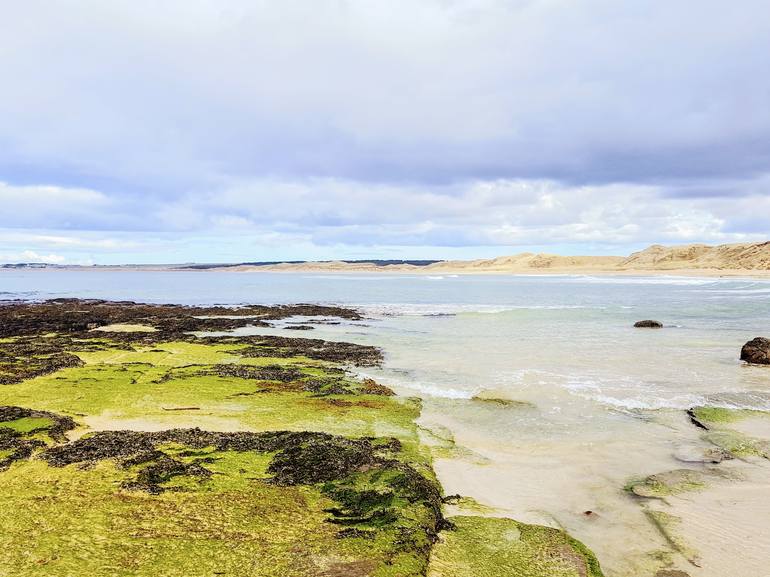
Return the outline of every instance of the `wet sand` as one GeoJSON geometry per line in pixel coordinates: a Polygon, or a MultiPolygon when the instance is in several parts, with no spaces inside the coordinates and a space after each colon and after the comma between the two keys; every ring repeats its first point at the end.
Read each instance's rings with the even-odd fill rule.
{"type": "MultiPolygon", "coordinates": [[[[473,409],[459,399],[454,414],[445,403],[425,403],[420,425],[453,438],[457,450],[436,459],[434,466],[445,491],[471,497],[490,508],[489,515],[510,517],[525,522],[563,528],[593,549],[608,577],[652,577],[662,566],[670,566],[695,577],[724,577],[729,574],[744,577],[767,577],[770,566],[770,533],[767,520],[770,513],[770,460],[756,457],[726,461],[716,465],[680,461],[674,456],[708,450],[712,446],[701,438],[701,432],[682,411],[646,411],[638,417],[611,415],[604,424],[591,423],[565,434],[535,436],[523,430],[517,443],[507,440],[496,445],[457,415],[473,409]],[[682,468],[705,473],[708,483],[705,487],[659,499],[643,499],[623,489],[630,480],[682,468]],[[651,522],[649,511],[661,511],[677,519],[668,533],[651,522]]],[[[759,433],[770,419],[758,419],[764,426],[749,425],[750,433],[759,433]]],[[[501,407],[499,411],[532,411],[526,407],[501,407]]]]}

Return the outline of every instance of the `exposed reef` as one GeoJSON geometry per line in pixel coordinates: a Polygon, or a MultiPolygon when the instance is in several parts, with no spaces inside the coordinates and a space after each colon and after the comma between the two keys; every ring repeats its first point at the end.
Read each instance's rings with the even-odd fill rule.
{"type": "Polygon", "coordinates": [[[445,532],[442,536],[442,542],[435,547],[429,577],[483,577],[490,576],[512,577],[520,575],[530,577],[602,577],[603,573],[597,560],[589,550],[562,530],[541,526],[524,524],[505,518],[458,516],[450,519],[454,526],[453,530],[445,532]]]}
{"type": "MultiPolygon", "coordinates": [[[[423,577],[428,574],[460,576],[466,573],[435,573],[428,563],[441,533],[445,535],[436,559],[454,562],[467,554],[470,564],[500,561],[496,576],[598,577],[602,574],[592,553],[561,530],[465,516],[453,523],[444,519],[441,489],[431,467],[431,449],[422,443],[415,421],[420,412],[420,400],[398,397],[388,386],[350,373],[351,366],[376,366],[384,359],[379,348],[351,343],[273,336],[228,334],[227,330],[250,325],[263,326],[294,315],[360,320],[358,312],[336,307],[296,306],[190,307],[66,299],[42,302],[0,304],[0,497],[7,513],[0,517],[0,566],[15,574],[42,577],[57,575],[201,577],[222,574],[237,577],[423,577]],[[492,552],[483,557],[478,535],[490,541],[492,552]]],[[[500,406],[510,403],[484,399],[500,406]]]]}

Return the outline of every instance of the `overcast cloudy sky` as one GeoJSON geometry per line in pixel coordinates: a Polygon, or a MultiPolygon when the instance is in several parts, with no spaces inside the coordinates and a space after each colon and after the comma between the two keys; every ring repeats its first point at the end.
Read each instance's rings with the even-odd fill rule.
{"type": "Polygon", "coordinates": [[[532,249],[575,254],[624,254],[651,243],[734,242],[770,238],[770,3],[766,0],[302,0],[193,0],[154,2],[135,0],[0,0],[0,262],[30,261],[111,263],[352,258],[486,257],[532,249]]]}

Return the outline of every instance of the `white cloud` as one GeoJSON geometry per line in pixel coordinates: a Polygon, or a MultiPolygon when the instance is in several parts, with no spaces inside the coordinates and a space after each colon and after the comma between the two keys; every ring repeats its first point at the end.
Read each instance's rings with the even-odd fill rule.
{"type": "Polygon", "coordinates": [[[18,255],[28,250],[80,259],[233,259],[338,256],[337,251],[387,253],[391,247],[492,247],[572,245],[577,252],[602,244],[626,248],[653,242],[754,240],[770,236],[770,63],[770,5],[762,0],[733,3],[689,0],[653,5],[642,0],[490,0],[226,2],[134,1],[44,3],[34,0],[5,5],[0,25],[0,78],[6,78],[0,97],[0,199],[0,252],[18,255]]]}
{"type": "Polygon", "coordinates": [[[27,250],[19,253],[0,253],[0,263],[21,263],[19,262],[34,263],[63,264],[68,261],[65,256],[51,253],[49,254],[40,254],[34,251],[27,250]]]}

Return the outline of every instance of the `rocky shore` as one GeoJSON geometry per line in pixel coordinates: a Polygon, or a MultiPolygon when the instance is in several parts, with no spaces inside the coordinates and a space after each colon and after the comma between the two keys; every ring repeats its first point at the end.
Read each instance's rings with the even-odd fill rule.
{"type": "Polygon", "coordinates": [[[374,380],[356,378],[347,368],[375,366],[383,359],[379,348],[348,343],[272,336],[206,336],[207,332],[257,326],[296,316],[319,316],[360,321],[361,315],[352,309],[306,305],[284,306],[198,307],[62,299],[37,303],[12,302],[0,306],[0,493],[6,514],[0,518],[0,567],[14,575],[157,575],[187,577],[210,575],[341,577],[524,575],[535,577],[601,577],[599,563],[587,548],[561,530],[466,512],[447,518],[448,509],[433,470],[431,449],[422,442],[415,420],[420,414],[420,400],[400,397],[374,380]]]}

